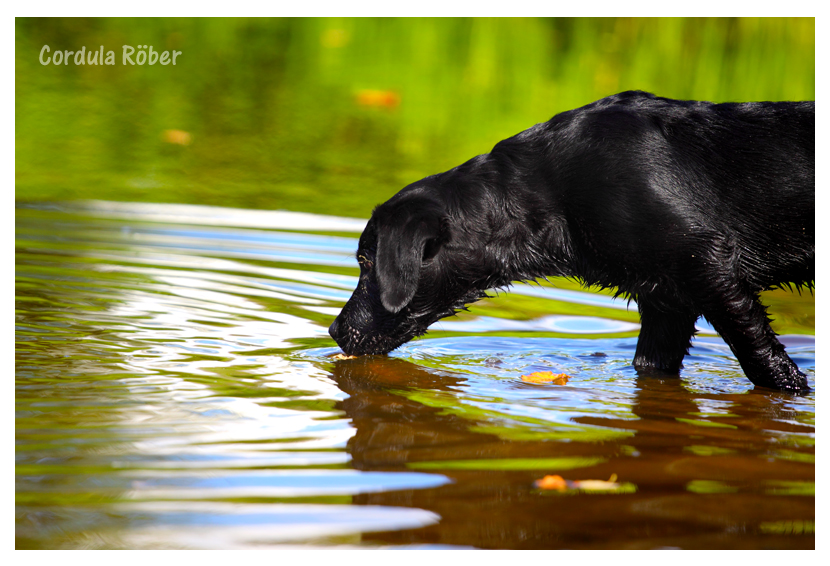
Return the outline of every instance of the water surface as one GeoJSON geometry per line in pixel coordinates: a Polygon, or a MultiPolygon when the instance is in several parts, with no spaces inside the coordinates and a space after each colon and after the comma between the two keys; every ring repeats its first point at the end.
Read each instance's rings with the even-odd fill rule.
{"type": "MultiPolygon", "coordinates": [[[[437,323],[428,335],[388,355],[339,361],[326,329],[352,292],[358,273],[353,255],[363,220],[300,214],[186,206],[91,203],[19,205],[16,214],[16,539],[18,548],[266,548],[270,547],[535,548],[814,548],[815,507],[815,393],[800,397],[752,389],[728,348],[703,321],[680,378],[640,377],[631,365],[638,330],[636,306],[557,281],[556,285],[518,286],[456,318],[437,323]],[[568,480],[608,480],[613,474],[622,488],[609,492],[538,490],[533,481],[552,474],[568,480]],[[571,375],[566,385],[524,383],[520,377],[539,370],[571,375]]],[[[774,293],[769,297],[783,343],[816,388],[813,298],[774,293]]]]}

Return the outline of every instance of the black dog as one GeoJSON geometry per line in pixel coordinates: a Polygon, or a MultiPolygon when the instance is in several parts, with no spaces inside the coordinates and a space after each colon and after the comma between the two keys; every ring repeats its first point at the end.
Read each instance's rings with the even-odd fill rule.
{"type": "Polygon", "coordinates": [[[484,296],[486,290],[547,276],[570,276],[588,285],[612,288],[638,302],[642,326],[633,363],[639,369],[677,374],[695,331],[695,320],[702,314],[727,342],[753,384],[777,389],[806,390],[807,382],[772,331],[758,292],[777,286],[813,288],[815,273],[814,102],[713,103],[672,100],[637,91],[618,94],[558,115],[496,145],[493,150],[451,170],[411,184],[376,209],[360,239],[357,258],[362,270],[358,286],[329,331],[346,354],[384,354],[425,331],[429,325],[484,296]]]}

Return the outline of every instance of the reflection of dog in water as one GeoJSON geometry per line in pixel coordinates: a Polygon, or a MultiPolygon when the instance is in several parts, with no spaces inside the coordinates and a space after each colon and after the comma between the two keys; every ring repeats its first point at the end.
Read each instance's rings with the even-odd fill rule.
{"type": "Polygon", "coordinates": [[[700,315],[705,316],[729,345],[749,379],[757,385],[790,390],[807,390],[807,382],[772,331],[758,292],[781,285],[813,286],[815,266],[814,148],[815,102],[773,102],[729,104],[669,100],[641,92],[625,92],[559,115],[497,144],[489,154],[481,155],[449,171],[411,184],[375,210],[361,238],[357,254],[361,270],[358,287],[329,331],[347,355],[382,354],[425,332],[429,325],[485,295],[485,290],[546,276],[570,276],[592,285],[615,288],[638,303],[642,326],[634,359],[636,368],[677,374],[700,315]]]}

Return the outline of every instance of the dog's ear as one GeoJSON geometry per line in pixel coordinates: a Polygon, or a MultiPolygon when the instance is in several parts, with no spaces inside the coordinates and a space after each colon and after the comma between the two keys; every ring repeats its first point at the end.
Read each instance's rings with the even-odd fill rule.
{"type": "Polygon", "coordinates": [[[400,208],[386,218],[378,231],[376,271],[382,305],[390,312],[397,313],[410,302],[416,293],[422,262],[430,259],[438,252],[442,239],[442,213],[433,206],[416,207],[410,206],[406,208],[400,208]]]}

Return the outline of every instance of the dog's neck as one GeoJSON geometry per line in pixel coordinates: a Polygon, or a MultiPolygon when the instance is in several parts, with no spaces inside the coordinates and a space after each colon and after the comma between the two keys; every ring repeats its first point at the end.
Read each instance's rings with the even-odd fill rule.
{"type": "Polygon", "coordinates": [[[488,276],[475,282],[480,289],[503,287],[515,281],[527,281],[550,276],[575,276],[566,221],[555,201],[554,179],[545,177],[543,168],[535,167],[519,167],[528,157],[523,155],[524,144],[518,143],[510,147],[510,154],[499,151],[479,156],[442,175],[443,196],[447,199],[453,226],[458,235],[454,244],[460,248],[467,247],[476,273],[487,272],[488,276]],[[530,176],[527,171],[536,171],[530,176]]]}

